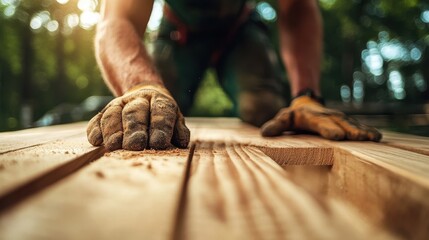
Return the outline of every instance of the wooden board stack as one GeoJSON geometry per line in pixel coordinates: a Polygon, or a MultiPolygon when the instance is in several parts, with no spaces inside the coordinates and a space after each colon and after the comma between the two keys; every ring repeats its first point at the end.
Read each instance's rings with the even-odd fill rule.
{"type": "Polygon", "coordinates": [[[26,130],[0,134],[0,239],[371,239],[429,239],[429,138],[386,132],[382,143],[362,142],[335,142],[308,135],[286,135],[274,138],[261,138],[258,129],[245,124],[236,119],[215,119],[193,118],[187,120],[192,134],[192,143],[189,149],[160,151],[148,150],[135,152],[120,150],[106,154],[104,148],[91,147],[85,138],[85,123],[26,130]]]}

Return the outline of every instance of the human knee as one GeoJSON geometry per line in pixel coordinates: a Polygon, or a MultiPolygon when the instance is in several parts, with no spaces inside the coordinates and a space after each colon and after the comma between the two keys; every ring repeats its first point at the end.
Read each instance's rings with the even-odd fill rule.
{"type": "Polygon", "coordinates": [[[239,116],[243,121],[259,127],[269,120],[273,118],[280,109],[285,106],[285,101],[283,97],[277,94],[270,92],[247,92],[241,94],[239,100],[239,116]]]}

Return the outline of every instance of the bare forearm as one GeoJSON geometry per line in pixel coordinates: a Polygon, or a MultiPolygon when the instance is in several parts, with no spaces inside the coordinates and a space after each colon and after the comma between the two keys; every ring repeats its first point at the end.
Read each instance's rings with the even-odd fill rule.
{"type": "Polygon", "coordinates": [[[292,96],[296,95],[302,90],[308,88],[312,89],[317,95],[320,95],[320,88],[319,84],[320,78],[320,64],[322,52],[322,22],[316,1],[297,0],[289,7],[287,13],[282,15],[279,20],[280,38],[282,58],[286,65],[291,85],[292,96]]]}
{"type": "Polygon", "coordinates": [[[134,86],[142,83],[155,84],[163,84],[143,44],[133,25],[127,19],[113,19],[101,22],[98,26],[95,43],[97,61],[102,71],[104,79],[111,90],[116,96],[121,96],[128,90],[134,86]]]}

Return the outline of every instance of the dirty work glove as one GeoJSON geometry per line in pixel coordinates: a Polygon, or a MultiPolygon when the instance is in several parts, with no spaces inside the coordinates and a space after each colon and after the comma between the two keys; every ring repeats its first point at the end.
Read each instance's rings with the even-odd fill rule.
{"type": "Polygon", "coordinates": [[[90,143],[95,146],[104,145],[110,151],[122,148],[128,150],[142,150],[147,148],[160,149],[166,149],[174,145],[181,148],[186,148],[190,139],[190,133],[185,124],[185,120],[178,107],[175,101],[164,87],[151,85],[140,85],[133,88],[122,96],[114,99],[99,113],[90,120],[87,127],[87,136],[90,143]]]}
{"type": "Polygon", "coordinates": [[[291,103],[290,107],[281,109],[277,115],[271,120],[266,123],[261,127],[262,135],[265,136],[275,136],[280,135],[285,131],[301,130],[316,133],[327,139],[336,140],[342,140],[346,139],[351,140],[364,140],[379,141],[382,137],[381,133],[374,128],[362,124],[339,111],[326,108],[315,99],[309,96],[301,96],[294,99],[291,103]]]}

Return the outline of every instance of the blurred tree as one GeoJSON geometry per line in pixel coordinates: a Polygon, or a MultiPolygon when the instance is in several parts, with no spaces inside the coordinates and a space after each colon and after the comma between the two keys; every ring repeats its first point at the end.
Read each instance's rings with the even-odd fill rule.
{"type": "MultiPolygon", "coordinates": [[[[0,0],[0,43],[2,47],[0,54],[0,130],[16,129],[27,126],[46,112],[58,105],[65,102],[77,104],[90,95],[111,95],[101,78],[93,54],[93,44],[94,26],[97,22],[99,4],[98,0],[0,0]]],[[[429,2],[420,0],[319,0],[324,21],[324,40],[325,52],[322,68],[322,91],[327,99],[358,104],[364,102],[409,102],[420,103],[429,100],[428,80],[429,76],[429,57],[427,49],[429,42],[429,2]]],[[[193,113],[200,116],[205,115],[229,114],[231,103],[219,88],[214,74],[209,72],[197,96],[197,101],[193,113]]],[[[277,45],[276,0],[258,1],[254,1],[256,9],[272,31],[273,43],[277,45]]],[[[162,13],[162,1],[156,0],[149,28],[148,42],[153,36],[162,13]]]]}
{"type": "Polygon", "coordinates": [[[428,61],[429,57],[426,50],[428,43],[429,4],[423,1],[413,0],[390,1],[386,0],[355,0],[351,1],[333,0],[320,0],[325,28],[325,57],[323,73],[323,92],[330,92],[329,96],[336,96],[344,101],[362,102],[391,101],[420,102],[429,99],[429,92],[427,86],[428,72],[424,66],[428,61]],[[333,88],[337,92],[332,92],[333,88]]]}
{"type": "Polygon", "coordinates": [[[60,0],[45,0],[41,1],[21,0],[1,0],[0,5],[0,28],[1,32],[0,42],[6,49],[0,53],[0,94],[0,129],[12,129],[29,126],[33,121],[58,104],[66,102],[73,103],[78,103],[90,95],[99,94],[105,95],[110,94],[102,81],[93,56],[93,30],[98,18],[97,8],[99,3],[94,0],[80,0],[76,1],[60,0]]]}

